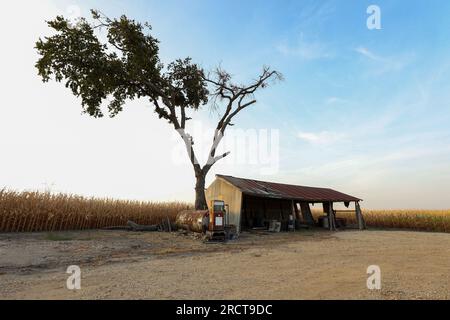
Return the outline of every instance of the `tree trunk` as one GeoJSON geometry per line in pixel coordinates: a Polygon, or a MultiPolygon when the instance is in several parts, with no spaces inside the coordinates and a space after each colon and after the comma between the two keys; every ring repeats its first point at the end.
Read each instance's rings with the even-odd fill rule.
{"type": "Polygon", "coordinates": [[[195,209],[198,210],[205,210],[208,208],[205,195],[205,174],[201,173],[197,174],[196,175],[196,182],[195,191],[196,195],[195,200],[195,209]]]}

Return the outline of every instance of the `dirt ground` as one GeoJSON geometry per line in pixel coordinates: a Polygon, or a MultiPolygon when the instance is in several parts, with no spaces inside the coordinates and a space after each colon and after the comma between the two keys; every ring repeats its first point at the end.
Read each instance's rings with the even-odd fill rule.
{"type": "Polygon", "coordinates": [[[306,230],[293,233],[243,233],[239,239],[225,244],[206,244],[190,235],[178,233],[136,233],[124,231],[89,231],[64,233],[10,234],[0,234],[0,299],[7,299],[450,299],[450,234],[371,230],[367,231],[342,231],[334,233],[320,230],[306,230]],[[81,269],[81,290],[71,291],[66,288],[66,268],[71,265],[78,265],[81,269]],[[377,265],[381,268],[382,290],[368,290],[366,286],[367,276],[366,270],[369,265],[377,265]]]}

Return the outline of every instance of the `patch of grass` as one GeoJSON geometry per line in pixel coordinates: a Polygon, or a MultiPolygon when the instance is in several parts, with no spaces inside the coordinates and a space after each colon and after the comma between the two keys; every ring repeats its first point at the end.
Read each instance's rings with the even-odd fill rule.
{"type": "Polygon", "coordinates": [[[70,241],[74,240],[74,238],[67,234],[57,233],[46,233],[45,237],[44,238],[45,240],[54,241],[70,241]]]}

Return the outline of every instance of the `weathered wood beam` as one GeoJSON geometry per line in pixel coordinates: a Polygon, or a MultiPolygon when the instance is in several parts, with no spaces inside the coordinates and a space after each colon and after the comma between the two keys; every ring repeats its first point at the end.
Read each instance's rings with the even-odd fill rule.
{"type": "Polygon", "coordinates": [[[363,216],[362,213],[360,206],[359,201],[356,201],[355,204],[355,208],[356,218],[358,223],[358,227],[361,231],[362,230],[366,229],[366,224],[363,216]]]}
{"type": "Polygon", "coordinates": [[[295,220],[299,220],[300,218],[299,211],[297,205],[297,203],[293,200],[291,201],[292,209],[292,214],[295,218],[295,220]]]}
{"type": "Polygon", "coordinates": [[[310,208],[309,203],[305,202],[300,202],[300,206],[301,212],[303,219],[308,225],[313,226],[315,225],[315,222],[310,208]]]}
{"type": "Polygon", "coordinates": [[[329,230],[332,231],[336,231],[336,225],[335,216],[333,210],[333,203],[331,202],[329,202],[328,207],[328,216],[329,230]]]}

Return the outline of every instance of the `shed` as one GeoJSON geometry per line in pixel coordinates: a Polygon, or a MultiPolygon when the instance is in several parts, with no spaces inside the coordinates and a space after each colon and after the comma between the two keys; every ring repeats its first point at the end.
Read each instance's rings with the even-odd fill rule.
{"type": "Polygon", "coordinates": [[[263,227],[271,220],[276,220],[286,224],[290,217],[305,224],[312,225],[316,224],[311,212],[310,204],[321,203],[326,217],[329,230],[336,230],[336,216],[337,212],[351,211],[355,213],[359,229],[365,229],[365,222],[361,212],[359,203],[362,199],[328,188],[311,187],[247,179],[224,175],[217,175],[215,179],[205,192],[208,203],[214,200],[223,200],[228,206],[228,223],[236,226],[239,231],[259,227],[263,227]],[[347,208],[354,202],[354,210],[334,210],[333,203],[344,203],[347,208]]]}

